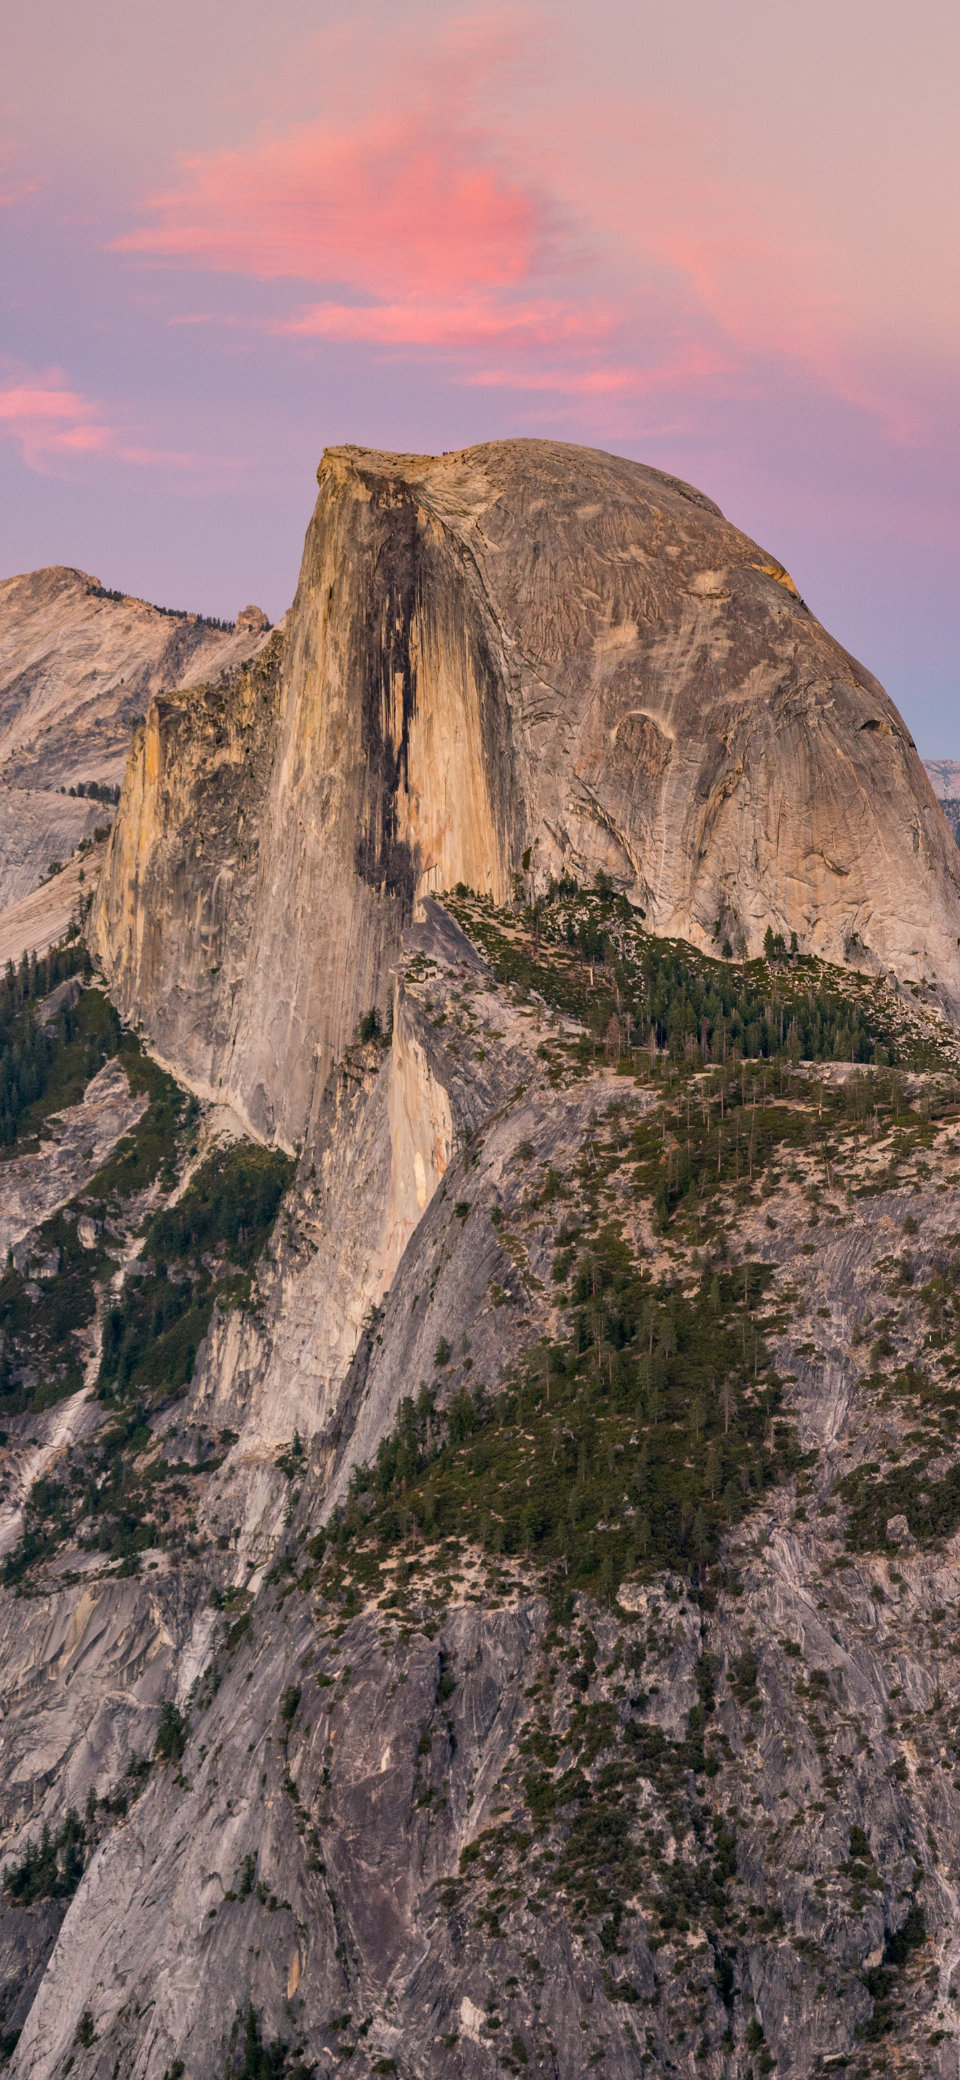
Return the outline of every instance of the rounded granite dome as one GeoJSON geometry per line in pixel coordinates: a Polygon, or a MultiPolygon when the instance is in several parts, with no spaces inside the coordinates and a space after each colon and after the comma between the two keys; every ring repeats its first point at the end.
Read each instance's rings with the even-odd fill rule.
{"type": "Polygon", "coordinates": [[[520,871],[541,888],[559,874],[609,874],[657,932],[758,954],[768,925],[828,960],[936,984],[948,1009],[960,1010],[960,857],[904,724],[882,687],[817,622],[779,561],[730,524],[711,500],[676,478],[616,456],[555,442],[510,439],[439,457],[389,455],[347,446],[325,452],[297,593],[266,680],[155,701],[131,766],[98,903],[96,943],[121,1000],[199,1087],[227,1095],[260,1130],[292,1141],[301,1133],[316,1086],[370,1004],[382,999],[401,935],[423,895],[462,883],[506,900],[520,871]]]}

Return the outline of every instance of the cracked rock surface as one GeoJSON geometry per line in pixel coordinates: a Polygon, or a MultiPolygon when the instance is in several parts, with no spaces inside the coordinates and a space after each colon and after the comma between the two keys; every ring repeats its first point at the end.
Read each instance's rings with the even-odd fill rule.
{"type": "MultiPolygon", "coordinates": [[[[180,1083],[150,1180],[88,1232],[104,1258],[88,1390],[11,1418],[11,1449],[42,1452],[0,1588],[0,2030],[12,2080],[374,2080],[683,2076],[683,2080],[960,2078],[960,1068],[956,850],[893,705],[799,602],[786,573],[692,488],[634,464],[549,442],[506,442],[439,459],[330,450],[289,626],[220,679],[156,692],[135,738],[90,934],[116,1005],[180,1083]],[[247,1206],[189,1199],[226,1106],[246,1185],[289,1150],[261,1254],[240,1256],[247,1206]],[[208,1275],[217,1292],[185,1357],[189,1307],[208,1275]]],[[[110,1134],[145,1132],[109,1067],[47,1149],[0,1166],[6,1232],[79,1189],[110,1134]]],[[[28,1254],[21,1308],[56,1311],[58,1267],[28,1254]]]]}
{"type": "Polygon", "coordinates": [[[832,962],[936,984],[946,1003],[960,1006],[960,856],[901,717],[875,679],[831,638],[799,597],[787,573],[696,489],[631,461],[559,443],[515,439],[439,457],[391,455],[349,447],[328,450],[287,631],[227,687],[157,697],[137,735],[94,912],[93,939],[119,1003],[198,1094],[225,1097],[257,1133],[293,1146],[360,1016],[388,1001],[392,963],[420,898],[461,882],[503,901],[519,875],[528,891],[543,891],[553,876],[608,873],[658,932],[759,954],[767,926],[832,962]]]}

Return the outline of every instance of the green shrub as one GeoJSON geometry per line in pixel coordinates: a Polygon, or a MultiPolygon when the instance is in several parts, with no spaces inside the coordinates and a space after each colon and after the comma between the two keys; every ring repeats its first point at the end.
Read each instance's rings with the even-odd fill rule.
{"type": "Polygon", "coordinates": [[[24,954],[17,968],[9,961],[0,984],[0,1146],[11,1147],[24,1132],[36,1127],[46,1113],[74,1100],[94,1072],[117,1047],[121,1030],[116,1015],[100,992],[86,992],[77,1005],[61,1010],[53,1024],[43,1029],[36,1024],[35,1007],[54,987],[71,976],[89,977],[91,970],[87,949],[79,942],[54,948],[42,958],[24,954]]]}
{"type": "Polygon", "coordinates": [[[179,1762],[184,1754],[189,1734],[189,1723],[172,1701],[165,1700],[160,1708],[154,1752],[162,1761],[179,1762]]]}
{"type": "Polygon", "coordinates": [[[609,1599],[626,1573],[677,1566],[695,1569],[713,1558],[720,1533],[799,1461],[793,1428],[781,1411],[782,1390],[752,1316],[772,1274],[760,1263],[702,1277],[693,1295],[678,1280],[654,1279],[611,1222],[588,1237],[572,1270],[569,1334],[526,1355],[513,1382],[495,1395],[474,1397],[460,1384],[445,1412],[428,1390],[402,1403],[396,1430],[381,1442],[375,1467],[354,1469],[347,1505],[331,1521],[328,1567],[346,1547],[362,1544],[384,1552],[414,1532],[433,1538],[466,1537],[495,1553],[523,1555],[562,1578],[568,1589],[582,1585],[609,1599]]]}
{"type": "Polygon", "coordinates": [[[282,1693],[279,1707],[281,1720],[285,1726],[289,1726],[295,1717],[301,1698],[301,1691],[298,1686],[291,1684],[286,1687],[282,1693]]]}
{"type": "MultiPolygon", "coordinates": [[[[604,1043],[614,1011],[621,1033],[629,1030],[637,1044],[647,1045],[652,1034],[657,1049],[680,1060],[689,1042],[699,1058],[725,1063],[737,1054],[759,1060],[828,1060],[896,1063],[904,1053],[903,1040],[879,988],[853,984],[845,972],[785,948],[781,935],[771,934],[766,959],[732,962],[729,941],[721,961],[700,953],[685,941],[658,938],[646,932],[626,899],[606,887],[576,892],[563,880],[524,915],[530,938],[517,937],[515,916],[456,892],[444,899],[458,921],[488,957],[498,981],[535,991],[556,1009],[584,1020],[593,1037],[590,1051],[604,1043]]],[[[929,1052],[930,1043],[910,1041],[907,1053],[929,1052]]]]}
{"type": "Polygon", "coordinates": [[[191,1380],[197,1352],[207,1332],[215,1304],[228,1306],[248,1300],[250,1273],[269,1236],[294,1167],[290,1159],[279,1152],[239,1142],[208,1157],[177,1204],[153,1216],[144,1235],[145,1277],[127,1279],[121,1298],[105,1313],[99,1383],[101,1393],[125,1394],[139,1386],[175,1392],[191,1380]]]}
{"type": "Polygon", "coordinates": [[[58,1834],[52,1836],[48,1824],[44,1821],[39,1842],[29,1842],[17,1864],[5,1867],[3,1881],[8,1898],[25,1907],[45,1898],[67,1899],[77,1890],[84,1869],[85,1831],[76,1810],[69,1808],[58,1834]]]}
{"type": "Polygon", "coordinates": [[[234,2034],[240,2037],[240,2056],[227,2062],[225,2080],[281,2080],[286,2070],[289,2047],[279,2041],[267,2046],[263,2043],[259,2018],[252,2004],[248,2002],[242,2017],[238,2016],[234,2034]]]}

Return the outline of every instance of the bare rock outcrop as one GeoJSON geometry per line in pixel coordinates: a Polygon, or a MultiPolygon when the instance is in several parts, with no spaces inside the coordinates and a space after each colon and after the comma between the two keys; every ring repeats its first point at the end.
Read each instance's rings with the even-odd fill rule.
{"type": "Polygon", "coordinates": [[[53,868],[54,874],[69,861],[83,839],[93,841],[95,831],[109,825],[114,811],[96,799],[74,798],[42,789],[0,786],[0,908],[4,913],[34,895],[43,879],[53,868]]]}
{"type": "Polygon", "coordinates": [[[960,762],[948,759],[928,760],[923,762],[935,794],[950,828],[960,843],[960,762]]]}
{"type": "Polygon", "coordinates": [[[18,1244],[59,1206],[66,1204],[99,1169],[121,1136],[139,1119],[146,1108],[146,1098],[132,1095],[124,1069],[112,1059],[90,1080],[81,1102],[48,1120],[44,1137],[35,1150],[7,1161],[0,1171],[0,1254],[4,1259],[11,1250],[16,1261],[18,1244]]]}
{"type": "Polygon", "coordinates": [[[94,941],[118,1001],[194,1087],[227,1098],[258,1133],[292,1144],[302,1138],[316,1094],[363,1011],[384,999],[400,936],[423,894],[462,882],[501,900],[521,885],[532,894],[556,875],[608,873],[659,932],[757,953],[768,925],[830,960],[937,984],[951,1009],[960,1007],[960,860],[906,728],[883,688],[820,627],[783,569],[692,487],[628,460],[557,443],[516,439],[437,458],[328,450],[283,649],[274,637],[272,679],[240,674],[229,692],[184,691],[153,702],[136,741],[95,918],[94,941]]]}
{"type": "MultiPolygon", "coordinates": [[[[25,952],[42,953],[60,941],[72,926],[81,924],[88,910],[104,856],[103,835],[69,857],[61,871],[48,874],[25,894],[8,902],[0,911],[0,965],[10,960],[17,962],[25,952]]],[[[0,788],[0,832],[7,802],[0,788]]],[[[38,871],[40,861],[35,854],[32,866],[38,871]]]]}
{"type": "Polygon", "coordinates": [[[105,591],[96,579],[76,569],[53,566],[0,581],[0,909],[30,894],[53,860],[66,861],[80,840],[113,814],[101,802],[59,791],[83,784],[117,788],[123,775],[133,730],[154,693],[201,676],[212,676],[255,653],[269,624],[260,609],[244,609],[233,629],[215,626],[196,615],[169,613],[140,600],[105,591]]]}
{"type": "Polygon", "coordinates": [[[62,1203],[131,1114],[116,1068],[102,1070],[51,1150],[9,1159],[5,1528],[0,1606],[0,2042],[13,2080],[221,2080],[226,2075],[492,2080],[501,2074],[724,2075],[920,2072],[957,2080],[960,1615],[960,1040],[931,1000],[960,1006],[960,861],[904,727],[882,690],[819,628],[781,569],[691,488],[626,461],[547,443],[512,442],[439,459],[328,453],[293,616],[247,662],[153,697],[135,741],[91,927],[114,1000],[186,1086],[301,1154],[295,1168],[248,1150],[289,1179],[255,1261],[241,1242],[253,1187],[203,1176],[213,1119],[161,1090],[136,1123],[153,1181],[62,1203]],[[25,1376],[16,1345],[56,1314],[90,1364],[83,1394],[25,1376]],[[98,1249],[101,1292],[80,1305],[66,1279],[98,1249]],[[798,938],[748,969],[723,953],[759,949],[766,927],[798,938]],[[34,1223],[50,1204],[65,1225],[59,1257],[34,1223]]]}

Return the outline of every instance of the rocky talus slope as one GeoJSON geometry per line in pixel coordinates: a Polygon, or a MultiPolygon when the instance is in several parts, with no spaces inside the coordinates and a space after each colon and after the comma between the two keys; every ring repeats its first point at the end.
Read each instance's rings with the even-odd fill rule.
{"type": "Polygon", "coordinates": [[[154,694],[219,672],[253,656],[264,637],[265,618],[248,609],[233,629],[216,626],[195,615],[170,613],[104,588],[85,572],[54,566],[0,581],[0,909],[30,894],[54,860],[65,862],[82,839],[113,817],[101,802],[59,791],[93,783],[112,790],[122,781],[134,727],[154,694]]]}
{"type": "Polygon", "coordinates": [[[255,660],[217,684],[154,699],[135,742],[91,932],[99,978],[78,943],[0,983],[0,1201],[13,1249],[1,1281],[0,2049],[15,2080],[328,2080],[328,2076],[679,2075],[713,2080],[960,2072],[960,1047],[955,1026],[956,854],[899,717],[710,501],[647,470],[543,443],[510,443],[437,462],[337,451],[326,460],[295,613],[255,660]],[[669,757],[653,774],[643,727],[670,720],[669,757]]]}

